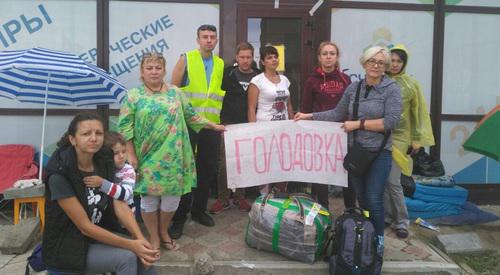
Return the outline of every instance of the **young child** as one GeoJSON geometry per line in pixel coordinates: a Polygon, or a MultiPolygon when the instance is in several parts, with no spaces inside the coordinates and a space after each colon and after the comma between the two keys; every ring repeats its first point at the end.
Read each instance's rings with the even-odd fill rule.
{"type": "Polygon", "coordinates": [[[114,162],[117,169],[115,176],[115,180],[117,183],[110,182],[98,176],[88,176],[83,179],[87,187],[99,188],[99,190],[114,198],[114,199],[126,201],[134,213],[135,211],[135,207],[133,197],[133,190],[135,186],[136,176],[134,169],[131,165],[126,163],[126,142],[122,136],[119,133],[110,131],[106,134],[104,143],[114,151],[114,162]]]}

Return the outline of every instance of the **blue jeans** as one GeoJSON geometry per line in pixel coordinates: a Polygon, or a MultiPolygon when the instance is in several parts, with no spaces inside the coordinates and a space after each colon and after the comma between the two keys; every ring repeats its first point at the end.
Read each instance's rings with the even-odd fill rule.
{"type": "Polygon", "coordinates": [[[384,196],[385,186],[388,179],[392,164],[392,152],[383,149],[379,156],[373,162],[368,174],[366,176],[362,177],[351,174],[349,176],[355,190],[358,200],[359,206],[364,209],[369,211],[370,219],[374,226],[378,236],[384,236],[384,196]]]}
{"type": "MultiPolygon", "coordinates": [[[[155,266],[145,269],[141,262],[134,253],[128,250],[99,243],[91,243],[88,248],[86,260],[86,272],[92,274],[99,274],[109,272],[113,272],[117,275],[131,274],[144,275],[158,275],[155,266]]],[[[57,271],[47,266],[47,270],[50,275],[71,275],[82,274],[80,271],[79,273],[63,272],[57,271]]]]}

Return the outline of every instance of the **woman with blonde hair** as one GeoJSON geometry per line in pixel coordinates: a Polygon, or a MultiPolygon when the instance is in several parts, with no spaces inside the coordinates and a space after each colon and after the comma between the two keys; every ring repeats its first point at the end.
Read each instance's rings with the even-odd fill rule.
{"type": "Polygon", "coordinates": [[[176,87],[165,82],[166,68],[165,58],[160,54],[155,53],[143,55],[140,69],[142,85],[129,91],[120,111],[119,122],[119,128],[127,143],[127,150],[130,164],[138,170],[135,192],[141,195],[141,211],[143,220],[149,233],[150,242],[153,247],[158,249],[161,245],[170,250],[177,250],[178,246],[168,233],[168,228],[172,218],[179,204],[181,195],[191,192],[191,188],[196,186],[196,174],[194,158],[190,143],[187,126],[197,132],[204,128],[208,128],[218,131],[224,131],[224,126],[215,124],[197,114],[182,91],[176,87]]]}
{"type": "Polygon", "coordinates": [[[368,151],[377,152],[382,148],[364,176],[348,173],[356,193],[360,207],[369,212],[369,217],[374,225],[377,236],[377,253],[382,259],[384,247],[384,190],[391,167],[391,158],[392,140],[389,133],[399,122],[401,111],[401,98],[399,86],[391,79],[383,74],[390,66],[390,54],[388,48],[377,46],[373,46],[364,51],[360,59],[360,63],[365,70],[365,79],[352,83],[345,91],[336,108],[322,112],[308,113],[296,113],[294,120],[300,120],[304,119],[326,121],[344,121],[342,127],[348,134],[348,141],[349,147],[356,145],[368,151]],[[359,93],[359,99],[357,119],[353,119],[353,107],[357,93],[359,93]],[[381,148],[385,141],[385,145],[381,148]]]}
{"type": "MultiPolygon", "coordinates": [[[[317,51],[318,65],[308,78],[305,83],[300,106],[300,111],[304,113],[319,112],[326,111],[335,108],[342,96],[345,90],[351,83],[350,77],[344,73],[340,71],[339,60],[340,52],[338,46],[334,43],[330,41],[323,41],[319,46],[317,51]]],[[[328,185],[312,183],[312,196],[325,208],[329,209],[328,190],[328,185]]],[[[355,198],[352,186],[343,189],[344,203],[346,207],[355,207],[355,198]]]]}

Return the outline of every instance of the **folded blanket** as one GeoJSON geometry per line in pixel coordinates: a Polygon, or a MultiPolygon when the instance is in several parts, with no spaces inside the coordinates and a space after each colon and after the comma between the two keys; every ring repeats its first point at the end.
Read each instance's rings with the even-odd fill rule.
{"type": "Polygon", "coordinates": [[[405,196],[405,201],[410,219],[413,220],[419,217],[425,219],[440,217],[459,214],[462,207],[447,203],[431,202],[427,202],[406,197],[405,196]]]}
{"type": "Polygon", "coordinates": [[[412,175],[413,178],[416,183],[429,186],[444,187],[451,187],[455,185],[455,181],[453,177],[453,176],[448,175],[437,177],[427,177],[419,175],[412,175]]]}
{"type": "Polygon", "coordinates": [[[458,206],[463,205],[467,199],[468,195],[468,191],[460,186],[446,187],[439,187],[427,186],[419,184],[416,184],[416,188],[413,194],[412,198],[418,200],[429,202],[443,203],[452,204],[458,206]]]}

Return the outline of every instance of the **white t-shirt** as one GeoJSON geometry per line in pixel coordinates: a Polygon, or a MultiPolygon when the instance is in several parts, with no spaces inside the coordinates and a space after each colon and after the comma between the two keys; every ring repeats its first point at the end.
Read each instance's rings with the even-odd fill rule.
{"type": "Polygon", "coordinates": [[[259,90],[257,106],[256,121],[266,121],[287,120],[288,118],[287,102],[290,96],[289,88],[290,82],[285,75],[280,75],[280,82],[276,84],[272,82],[262,73],[252,78],[251,83],[255,85],[259,90]]]}

